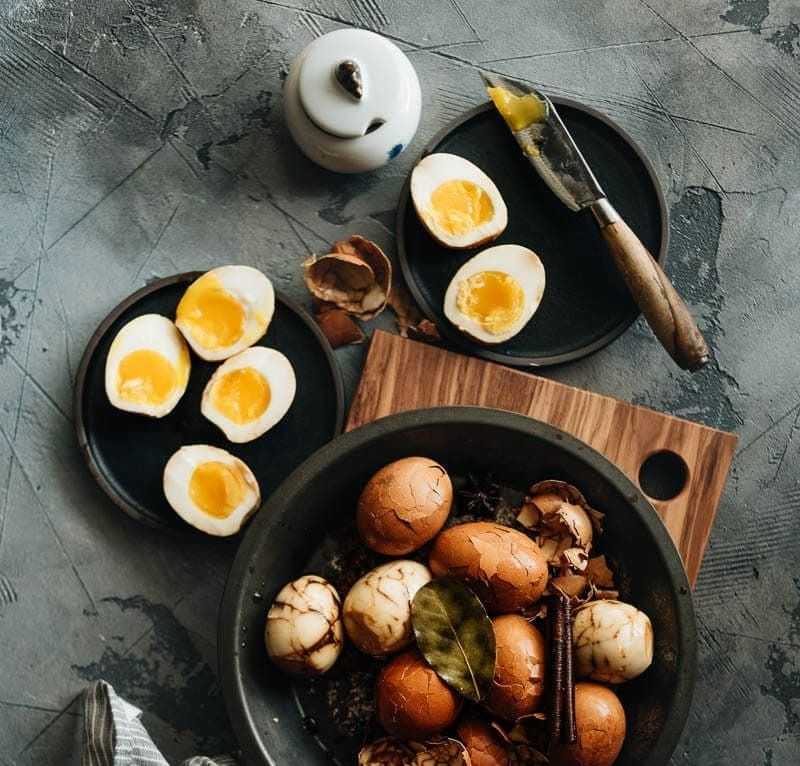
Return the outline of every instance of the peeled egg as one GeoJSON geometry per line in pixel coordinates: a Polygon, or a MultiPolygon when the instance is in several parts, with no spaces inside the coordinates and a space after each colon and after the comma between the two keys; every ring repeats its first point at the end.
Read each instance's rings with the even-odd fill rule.
{"type": "Polygon", "coordinates": [[[274,349],[253,346],[230,358],[217,368],[204,389],[201,404],[201,412],[209,420],[220,428],[231,442],[238,443],[248,442],[260,436],[273,427],[283,418],[293,402],[296,389],[296,381],[293,368],[286,356],[274,349]]]}
{"type": "Polygon", "coordinates": [[[316,575],[305,575],[284,586],[277,595],[268,612],[265,630],[265,643],[269,657],[284,671],[297,675],[322,675],[334,665],[343,648],[344,634],[341,617],[341,600],[335,588],[323,578],[316,575]]]}
{"type": "Polygon", "coordinates": [[[115,408],[154,417],[163,417],[172,411],[186,390],[190,369],[190,355],[184,339],[173,323],[165,317],[157,314],[146,314],[133,319],[121,328],[112,342],[107,356],[105,370],[105,388],[109,400],[115,408]]]}
{"type": "Polygon", "coordinates": [[[164,469],[163,478],[164,493],[171,507],[188,523],[206,533],[216,536],[228,536],[236,533],[260,505],[260,492],[258,484],[252,472],[244,462],[222,449],[207,445],[191,445],[182,447],[171,456],[164,469]]]}
{"type": "Polygon", "coordinates": [[[545,271],[542,262],[532,250],[518,245],[507,244],[491,247],[479,253],[462,265],[452,279],[445,294],[443,310],[447,319],[466,335],[488,344],[502,343],[519,333],[530,320],[540,305],[545,287],[545,271]]]}
{"type": "Polygon", "coordinates": [[[446,153],[434,153],[423,158],[412,171],[410,186],[412,200],[418,216],[427,230],[438,243],[448,248],[471,248],[493,240],[503,232],[507,224],[507,208],[494,182],[478,167],[462,157],[446,153]]]}
{"type": "Polygon", "coordinates": [[[195,352],[202,358],[209,361],[223,360],[249,347],[264,335],[273,316],[275,303],[273,286],[268,278],[260,271],[249,266],[231,265],[217,268],[205,273],[188,287],[177,308],[175,323],[195,352]]]}

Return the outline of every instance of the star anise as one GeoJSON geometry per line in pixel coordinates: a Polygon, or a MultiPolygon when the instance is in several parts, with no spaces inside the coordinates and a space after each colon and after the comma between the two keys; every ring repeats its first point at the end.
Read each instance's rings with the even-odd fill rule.
{"type": "Polygon", "coordinates": [[[464,502],[464,512],[470,515],[493,518],[501,500],[500,487],[492,479],[492,474],[487,474],[483,479],[472,474],[468,474],[466,488],[460,491],[460,495],[464,502]]]}

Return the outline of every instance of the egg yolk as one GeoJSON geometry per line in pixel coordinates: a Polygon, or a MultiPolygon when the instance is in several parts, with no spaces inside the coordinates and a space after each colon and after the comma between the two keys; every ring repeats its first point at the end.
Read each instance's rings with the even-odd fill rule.
{"type": "Polygon", "coordinates": [[[249,423],[257,419],[266,411],[271,399],[271,390],[267,379],[258,371],[251,367],[244,367],[232,371],[223,376],[214,386],[212,393],[212,402],[215,408],[229,420],[237,424],[249,423]]]}
{"type": "Polygon", "coordinates": [[[440,184],[433,192],[430,199],[431,214],[436,228],[454,236],[459,236],[467,233],[490,221],[494,214],[494,206],[488,194],[475,183],[465,180],[453,179],[440,184]]]}
{"type": "Polygon", "coordinates": [[[491,87],[487,89],[496,107],[512,131],[518,131],[529,127],[533,124],[543,122],[547,119],[547,104],[533,93],[518,96],[503,87],[491,87]]]}
{"type": "Polygon", "coordinates": [[[141,348],[128,354],[119,363],[117,375],[117,391],[122,400],[135,404],[157,405],[166,401],[172,394],[178,384],[178,374],[173,364],[158,352],[141,348]]]}
{"type": "Polygon", "coordinates": [[[201,511],[210,516],[221,519],[227,518],[242,502],[246,493],[246,483],[240,471],[234,466],[218,461],[209,461],[199,465],[194,469],[189,482],[189,494],[192,501],[201,511]]]}
{"type": "Polygon", "coordinates": [[[212,274],[200,278],[189,287],[178,305],[176,318],[186,324],[196,342],[206,349],[215,350],[228,347],[238,342],[244,331],[245,313],[239,300],[224,289],[220,282],[212,274]]]}
{"type": "Polygon", "coordinates": [[[476,273],[460,283],[457,294],[456,303],[458,311],[463,315],[479,324],[483,329],[492,334],[499,334],[508,330],[518,322],[523,313],[525,302],[524,290],[518,281],[507,273],[496,271],[486,271],[476,273]]]}

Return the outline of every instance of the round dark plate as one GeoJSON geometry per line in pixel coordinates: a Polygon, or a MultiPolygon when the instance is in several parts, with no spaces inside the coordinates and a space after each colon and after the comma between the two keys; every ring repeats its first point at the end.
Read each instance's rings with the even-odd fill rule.
{"type": "MultiPolygon", "coordinates": [[[[639,313],[608,253],[590,211],[572,212],[550,191],[521,152],[510,131],[490,102],[465,113],[434,137],[421,156],[436,152],[455,153],[473,162],[493,179],[508,206],[508,227],[496,241],[472,250],[452,250],[439,246],[424,229],[414,210],[407,180],[398,209],[397,232],[399,262],[407,284],[425,314],[436,324],[447,343],[480,357],[514,366],[539,366],[556,364],[579,358],[605,346],[627,328],[639,313]],[[546,286],[542,303],[533,318],[518,335],[504,343],[488,347],[466,337],[445,318],[442,307],[445,290],[458,268],[477,252],[494,244],[516,243],[534,249],[546,268],[546,286]]],[[[655,170],[639,146],[621,127],[594,109],[565,98],[552,97],[558,111],[610,200],[658,261],[663,265],[668,245],[668,212],[655,170]]]]}
{"type": "Polygon", "coordinates": [[[291,300],[276,291],[276,311],[265,337],[256,344],[276,348],[288,357],[296,373],[297,389],[294,401],[284,418],[262,437],[245,444],[230,443],[218,428],[200,414],[200,403],[204,387],[220,362],[205,362],[192,353],[190,378],[186,392],[174,410],[164,418],[154,419],[114,409],[105,394],[104,371],[107,352],[118,330],[130,320],[145,313],[157,313],[172,317],[185,290],[203,272],[190,272],[158,280],[132,294],[104,319],[88,344],[78,371],[75,395],[75,422],[79,444],[92,474],[109,497],[129,515],[145,524],[168,531],[195,531],[169,507],[162,489],[162,471],[169,457],[182,445],[200,443],[224,448],[244,461],[257,477],[263,499],[303,460],[342,431],[344,399],[341,375],[329,345],[311,318],[291,300]]]}
{"type": "MultiPolygon", "coordinates": [[[[441,462],[456,480],[470,472],[489,472],[501,484],[524,491],[535,480],[558,477],[578,485],[592,505],[606,514],[601,542],[614,567],[622,598],[644,610],[652,620],[655,638],[654,664],[644,675],[618,688],[628,719],[627,741],[616,766],[665,766],[681,734],[690,706],[696,667],[695,619],[689,585],[680,557],[662,521],[640,490],[615,466],[588,445],[552,426],[512,413],[473,407],[449,407],[414,411],[384,418],[337,438],[306,461],[279,487],[247,530],[228,577],[220,615],[218,657],[224,695],[234,730],[249,764],[322,766],[333,761],[351,766],[363,739],[356,734],[346,738],[331,723],[326,704],[325,682],[292,681],[267,660],[263,637],[267,610],[280,587],[304,573],[323,572],[322,562],[338,549],[332,542],[358,538],[352,532],[357,497],[368,479],[378,468],[400,457],[423,454],[441,462]]],[[[346,651],[329,677],[343,676],[346,651]]]]}

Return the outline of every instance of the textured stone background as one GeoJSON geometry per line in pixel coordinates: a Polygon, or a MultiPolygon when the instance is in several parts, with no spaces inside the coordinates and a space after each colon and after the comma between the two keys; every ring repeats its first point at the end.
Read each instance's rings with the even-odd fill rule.
{"type": "MultiPolygon", "coordinates": [[[[306,253],[351,232],[371,237],[393,251],[392,214],[401,184],[423,142],[449,119],[482,99],[475,65],[527,79],[550,92],[579,98],[609,113],[640,141],[656,165],[673,214],[669,270],[692,305],[714,350],[714,364],[693,378],[677,372],[639,321],[607,350],[548,375],[740,433],[741,442],[695,594],[699,618],[700,674],[690,722],[673,764],[797,764],[800,760],[800,392],[798,386],[800,156],[800,4],[775,0],[545,0],[495,3],[457,0],[413,4],[394,0],[171,0],[3,0],[0,11],[0,646],[0,764],[72,763],[77,753],[78,696],[87,681],[101,675],[147,711],[145,721],[170,758],[232,746],[214,670],[216,610],[233,547],[200,541],[179,544],[138,526],[110,505],[86,472],[74,440],[70,400],[76,365],[95,325],[121,298],[153,277],[237,261],[264,267],[283,290],[307,303],[298,265],[306,253]],[[336,177],[312,167],[291,143],[283,123],[281,82],[293,57],[316,35],[350,24],[377,30],[405,49],[422,78],[425,115],[410,151],[383,171],[358,178],[336,177]]],[[[357,378],[363,347],[338,351],[350,391],[357,378]]]]}

